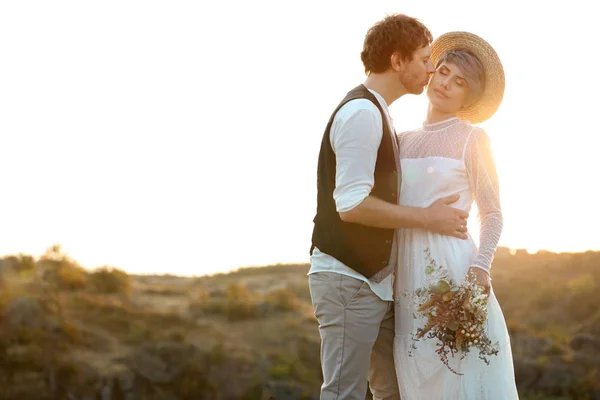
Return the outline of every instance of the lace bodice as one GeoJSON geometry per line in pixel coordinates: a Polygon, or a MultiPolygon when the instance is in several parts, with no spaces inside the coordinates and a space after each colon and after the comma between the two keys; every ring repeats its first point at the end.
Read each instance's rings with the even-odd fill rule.
{"type": "Polygon", "coordinates": [[[483,130],[457,118],[452,118],[435,124],[424,124],[422,128],[402,133],[398,136],[403,178],[402,191],[410,191],[400,195],[408,199],[414,199],[416,192],[429,192],[428,198],[437,197],[438,198],[463,191],[470,198],[462,204],[468,210],[475,199],[479,212],[480,232],[479,250],[473,266],[489,271],[496,248],[498,244],[503,225],[503,220],[499,198],[498,178],[488,135],[483,130]],[[419,163],[417,167],[406,165],[411,160],[419,163]],[[455,160],[444,164],[440,159],[455,160]],[[427,172],[419,175],[419,169],[427,172]],[[429,185],[428,189],[422,186],[429,185]]]}

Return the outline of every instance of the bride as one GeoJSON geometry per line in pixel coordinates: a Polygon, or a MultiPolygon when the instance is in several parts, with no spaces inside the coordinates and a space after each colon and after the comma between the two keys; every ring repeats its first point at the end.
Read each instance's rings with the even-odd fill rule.
{"type": "Polygon", "coordinates": [[[501,233],[503,220],[499,199],[498,179],[488,136],[484,130],[470,124],[485,121],[495,113],[502,99],[504,90],[504,72],[497,54],[489,44],[477,36],[466,32],[453,32],[440,36],[431,46],[433,63],[437,67],[427,89],[429,104],[426,121],[420,129],[399,134],[402,179],[400,199],[402,205],[426,208],[437,199],[454,194],[461,194],[455,206],[468,211],[475,200],[479,213],[481,230],[479,248],[471,238],[463,240],[418,229],[402,229],[398,235],[400,259],[396,273],[394,357],[402,400],[518,400],[514,374],[510,340],[503,314],[490,283],[489,275],[493,256],[501,233]],[[435,339],[422,339],[413,344],[413,336],[424,323],[423,319],[415,317],[414,303],[409,295],[427,284],[425,269],[427,265],[426,249],[436,263],[445,267],[455,282],[462,282],[469,272],[474,272],[477,282],[489,292],[487,333],[492,342],[500,344],[498,354],[490,357],[488,366],[479,357],[478,350],[473,350],[461,359],[461,354],[449,355],[449,366],[463,375],[456,375],[440,361],[435,339]]]}

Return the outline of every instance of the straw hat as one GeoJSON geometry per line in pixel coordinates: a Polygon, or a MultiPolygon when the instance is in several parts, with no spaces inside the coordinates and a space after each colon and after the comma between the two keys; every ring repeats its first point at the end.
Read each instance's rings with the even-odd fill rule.
{"type": "Polygon", "coordinates": [[[432,54],[431,59],[434,65],[436,65],[441,56],[448,50],[467,50],[480,60],[484,67],[485,81],[486,82],[483,95],[476,103],[458,112],[457,116],[462,119],[475,123],[483,122],[488,119],[496,112],[503,98],[505,83],[504,71],[500,60],[494,49],[484,40],[475,34],[457,31],[444,34],[437,38],[431,45],[432,54]]]}

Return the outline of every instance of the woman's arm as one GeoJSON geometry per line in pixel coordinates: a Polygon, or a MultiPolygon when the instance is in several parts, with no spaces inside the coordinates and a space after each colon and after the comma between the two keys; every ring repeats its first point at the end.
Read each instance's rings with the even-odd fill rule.
{"type": "Polygon", "coordinates": [[[472,269],[476,269],[481,271],[474,271],[475,275],[480,275],[482,270],[489,274],[492,262],[501,234],[503,226],[503,218],[500,203],[498,176],[489,138],[485,131],[476,127],[470,138],[465,155],[465,162],[470,180],[471,190],[479,211],[480,231],[480,241],[479,250],[475,260],[472,265],[472,269]]]}

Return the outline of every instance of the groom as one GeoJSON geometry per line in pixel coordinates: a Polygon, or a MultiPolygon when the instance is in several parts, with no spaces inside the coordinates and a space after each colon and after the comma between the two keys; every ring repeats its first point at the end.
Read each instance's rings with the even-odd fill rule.
{"type": "Polygon", "coordinates": [[[321,388],[321,400],[346,399],[364,399],[369,385],[374,399],[400,399],[393,359],[394,316],[393,311],[393,282],[397,256],[396,228],[419,228],[465,239],[467,213],[449,206],[458,199],[458,195],[439,200],[426,209],[399,205],[400,171],[399,152],[395,132],[387,107],[404,94],[421,94],[434,68],[430,60],[432,35],[420,21],[405,15],[394,14],[375,24],[367,33],[361,57],[367,76],[364,83],[350,91],[334,111],[324,132],[318,161],[317,188],[317,207],[312,238],[309,286],[321,337],[321,360],[324,382],[321,388]]]}

